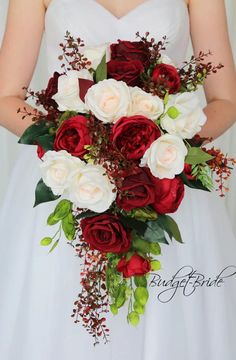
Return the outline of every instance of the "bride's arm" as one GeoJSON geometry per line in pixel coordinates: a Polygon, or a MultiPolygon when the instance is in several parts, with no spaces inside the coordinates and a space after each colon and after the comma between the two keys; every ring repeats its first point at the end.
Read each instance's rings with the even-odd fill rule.
{"type": "Polygon", "coordinates": [[[38,56],[42,37],[44,29],[44,22],[45,8],[43,0],[10,0],[9,5],[6,29],[0,51],[0,125],[6,128],[15,134],[20,136],[23,132],[31,123],[31,118],[27,117],[22,121],[22,114],[17,114],[17,109],[25,107],[31,113],[34,109],[24,101],[25,93],[21,88],[29,85],[34,71],[38,56]]]}
{"type": "Polygon", "coordinates": [[[205,86],[205,92],[208,105],[204,108],[208,118],[208,120],[199,135],[216,138],[226,131],[229,127],[233,125],[236,119],[236,72],[231,48],[228,33],[226,15],[224,0],[190,0],[189,5],[191,32],[192,41],[195,54],[198,55],[199,50],[210,51],[214,54],[208,59],[217,65],[220,61],[224,66],[218,73],[210,76],[207,80],[205,86]]]}

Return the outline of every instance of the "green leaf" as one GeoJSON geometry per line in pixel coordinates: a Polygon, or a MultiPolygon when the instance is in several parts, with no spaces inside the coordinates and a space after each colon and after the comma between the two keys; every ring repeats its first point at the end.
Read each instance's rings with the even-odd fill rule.
{"type": "Polygon", "coordinates": [[[116,305],[115,304],[111,304],[110,307],[110,309],[113,315],[119,314],[118,313],[118,309],[116,305]]]}
{"type": "Polygon", "coordinates": [[[177,224],[173,218],[168,215],[159,215],[158,220],[158,222],[162,229],[167,232],[171,240],[173,238],[177,241],[181,243],[183,243],[181,235],[177,224]]]}
{"type": "Polygon", "coordinates": [[[54,213],[51,213],[48,218],[47,221],[47,225],[52,226],[56,224],[60,221],[59,219],[55,219],[54,217],[54,213]]]}
{"type": "Polygon", "coordinates": [[[150,242],[155,242],[168,244],[168,242],[165,236],[163,229],[160,225],[158,219],[155,221],[150,221],[146,223],[147,227],[145,232],[144,235],[144,239],[150,242]]]}
{"type": "Polygon", "coordinates": [[[107,78],[107,68],[106,59],[106,55],[105,53],[101,61],[96,70],[95,74],[95,78],[96,82],[98,82],[103,80],[107,78]]]}
{"type": "Polygon", "coordinates": [[[209,192],[210,190],[205,187],[202,183],[201,181],[197,180],[197,181],[195,180],[191,181],[187,179],[186,175],[183,173],[182,173],[178,176],[181,178],[185,185],[191,188],[197,189],[200,190],[207,191],[209,192]]]}
{"type": "Polygon", "coordinates": [[[34,123],[26,129],[21,137],[18,142],[18,143],[22,144],[26,144],[33,145],[37,143],[39,137],[43,135],[48,134],[49,128],[49,123],[45,121],[39,121],[41,122],[36,122],[34,123]]]}
{"type": "Polygon", "coordinates": [[[115,301],[115,306],[116,304],[117,308],[119,308],[123,306],[126,300],[126,286],[123,282],[118,289],[118,290],[115,301]]]}
{"type": "Polygon", "coordinates": [[[49,251],[49,253],[50,253],[55,249],[59,242],[59,239],[56,241],[55,242],[49,251]]]}
{"type": "Polygon", "coordinates": [[[66,120],[72,117],[77,115],[78,113],[74,111],[68,111],[70,110],[66,111],[59,117],[59,125],[60,125],[66,120]]]}
{"type": "Polygon", "coordinates": [[[150,253],[156,255],[160,255],[161,253],[161,248],[159,244],[160,243],[150,243],[150,253]]]}
{"type": "Polygon", "coordinates": [[[214,158],[212,155],[210,155],[204,151],[199,147],[191,147],[188,149],[188,153],[185,159],[185,162],[189,164],[194,165],[207,162],[208,161],[214,158]]]}
{"type": "Polygon", "coordinates": [[[87,212],[83,212],[75,217],[77,218],[75,219],[79,220],[84,218],[97,216],[98,214],[94,212],[90,211],[85,211],[87,212]]]}
{"type": "Polygon", "coordinates": [[[134,278],[134,282],[137,287],[141,286],[142,287],[147,287],[147,280],[145,276],[135,276],[134,278]]]}
{"type": "Polygon", "coordinates": [[[143,306],[147,303],[149,296],[148,289],[147,291],[146,287],[138,287],[135,289],[134,296],[135,300],[140,304],[143,306]]]}
{"type": "Polygon", "coordinates": [[[46,151],[53,150],[54,146],[54,142],[55,136],[53,135],[46,134],[38,137],[37,138],[37,144],[38,144],[46,151]]]}
{"type": "Polygon", "coordinates": [[[139,314],[137,312],[133,311],[129,313],[127,317],[129,323],[130,321],[131,325],[136,326],[137,326],[140,320],[139,314]]]}
{"type": "Polygon", "coordinates": [[[137,220],[131,217],[125,216],[120,216],[120,220],[124,226],[135,230],[141,235],[145,235],[144,234],[147,228],[147,223],[146,223],[142,221],[137,220]]]}
{"type": "Polygon", "coordinates": [[[157,271],[161,269],[161,265],[160,261],[156,260],[152,260],[154,261],[151,261],[151,268],[153,271],[157,271]]]}
{"type": "Polygon", "coordinates": [[[144,208],[139,208],[133,209],[130,213],[131,217],[133,217],[138,220],[143,221],[152,220],[156,220],[158,216],[158,215],[155,210],[151,208],[146,207],[144,208]]]}
{"type": "Polygon", "coordinates": [[[136,301],[134,301],[133,307],[136,313],[137,312],[138,314],[142,314],[140,315],[144,314],[145,310],[144,306],[139,303],[136,301]]]}
{"type": "Polygon", "coordinates": [[[74,218],[72,214],[73,213],[69,213],[66,217],[62,219],[62,228],[66,237],[69,241],[73,241],[75,236],[76,231],[75,227],[75,223],[74,218]]]}
{"type": "Polygon", "coordinates": [[[51,244],[53,240],[51,237],[46,237],[44,238],[40,241],[40,245],[43,246],[47,246],[51,244]]]}
{"type": "Polygon", "coordinates": [[[137,234],[135,232],[132,237],[132,245],[135,250],[138,250],[146,254],[150,252],[150,242],[146,241],[137,234]]]}
{"type": "Polygon", "coordinates": [[[54,211],[54,219],[57,220],[62,220],[64,218],[71,212],[72,204],[69,200],[63,199],[57,205],[54,211]]]}
{"type": "Polygon", "coordinates": [[[35,200],[34,207],[42,203],[47,202],[53,201],[59,198],[61,196],[58,196],[54,195],[51,189],[45,185],[45,184],[41,178],[36,187],[35,194],[35,200]]]}

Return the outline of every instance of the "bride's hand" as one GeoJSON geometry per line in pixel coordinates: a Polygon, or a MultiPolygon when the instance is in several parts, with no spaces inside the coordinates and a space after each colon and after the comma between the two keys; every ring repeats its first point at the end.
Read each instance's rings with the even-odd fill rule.
{"type": "Polygon", "coordinates": [[[9,5],[6,29],[0,51],[0,125],[6,128],[15,134],[20,136],[23,132],[31,123],[32,117],[28,116],[22,121],[22,114],[17,114],[17,109],[26,107],[27,111],[33,113],[34,109],[24,101],[25,97],[25,92],[22,88],[29,85],[36,65],[43,33],[44,29],[44,22],[45,8],[43,0],[10,0],[9,5]]]}
{"type": "Polygon", "coordinates": [[[189,6],[191,33],[192,41],[195,55],[198,55],[200,51],[211,51],[213,55],[207,59],[215,64],[221,63],[225,66],[218,73],[211,76],[206,80],[205,87],[205,92],[208,105],[205,109],[208,119],[200,134],[202,136],[216,138],[226,131],[229,127],[233,125],[236,119],[236,73],[229,38],[224,0],[189,0],[189,6]]]}

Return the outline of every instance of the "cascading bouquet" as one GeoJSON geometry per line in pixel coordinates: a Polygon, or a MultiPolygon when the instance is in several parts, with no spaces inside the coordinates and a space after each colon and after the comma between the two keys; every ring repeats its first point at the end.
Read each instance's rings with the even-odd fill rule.
{"type": "MultiPolygon", "coordinates": [[[[106,342],[109,335],[105,314],[110,310],[114,315],[128,301],[128,322],[136,326],[148,300],[148,277],[151,271],[158,271],[161,267],[158,257],[161,253],[160,243],[169,244],[167,238],[182,242],[181,235],[176,223],[169,214],[175,212],[183,199],[185,186],[209,191],[213,190],[213,172],[217,173],[221,196],[226,189],[223,182],[231,173],[230,163],[234,164],[236,160],[226,158],[219,150],[202,148],[203,140],[197,134],[206,121],[206,117],[194,92],[202,85],[207,76],[221,68],[221,64],[214,66],[203,61],[210,53],[200,53],[199,57],[193,57],[180,68],[176,67],[165,54],[166,39],[157,42],[146,33],[144,37],[137,33],[137,41],[125,41],[88,48],[80,38],[76,39],[67,31],[64,43],[60,44],[61,49],[62,73],[55,72],[46,89],[40,92],[27,91],[27,98],[34,97],[37,106],[43,106],[46,112],[37,111],[34,115],[35,122],[25,132],[19,142],[25,144],[37,145],[42,177],[36,188],[35,206],[41,203],[59,199],[54,211],[47,219],[48,225],[57,225],[58,229],[53,237],[46,237],[40,241],[42,246],[51,246],[50,252],[56,247],[63,233],[82,261],[80,277],[82,289],[75,302],[72,316],[75,322],[81,322],[97,343],[101,337],[106,342]]],[[[33,114],[19,110],[24,117],[33,114]]]]}

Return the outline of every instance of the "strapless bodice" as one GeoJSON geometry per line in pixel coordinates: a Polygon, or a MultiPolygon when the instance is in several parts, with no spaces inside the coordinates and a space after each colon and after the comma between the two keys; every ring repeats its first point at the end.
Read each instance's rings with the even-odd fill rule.
{"type": "Polygon", "coordinates": [[[45,37],[47,53],[48,70],[50,74],[56,70],[60,70],[60,62],[58,56],[61,52],[58,44],[63,41],[67,29],[75,37],[81,37],[87,46],[97,45],[107,42],[114,42],[118,39],[127,40],[135,40],[137,30],[142,36],[147,30],[157,40],[167,35],[168,41],[166,52],[178,65],[184,60],[189,40],[189,19],[187,7],[184,0],[146,0],[125,15],[118,19],[100,4],[94,0],[52,0],[45,15],[45,37]]]}

